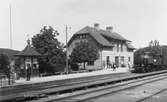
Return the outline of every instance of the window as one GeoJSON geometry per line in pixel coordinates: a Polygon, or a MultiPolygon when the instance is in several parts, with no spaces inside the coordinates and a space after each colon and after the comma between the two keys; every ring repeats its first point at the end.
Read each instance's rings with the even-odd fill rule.
{"type": "Polygon", "coordinates": [[[83,33],[81,36],[82,40],[84,37],[83,33]]]}
{"type": "Polygon", "coordinates": [[[119,52],[119,44],[117,44],[117,52],[119,52]]]}
{"type": "Polygon", "coordinates": [[[37,68],[37,64],[33,64],[33,68],[36,69],[37,68]]]}
{"type": "Polygon", "coordinates": [[[78,36],[77,34],[76,39],[79,39],[79,35],[78,36]]]}
{"type": "Polygon", "coordinates": [[[85,38],[88,36],[85,34],[84,33],[82,37],[85,38]]]}
{"type": "Polygon", "coordinates": [[[89,35],[85,34],[85,38],[89,37],[87,36],[89,35]]]}
{"type": "Polygon", "coordinates": [[[128,47],[128,52],[133,52],[133,49],[129,49],[128,47]]]}
{"type": "Polygon", "coordinates": [[[124,62],[124,56],[121,56],[121,61],[124,62]]]}
{"type": "Polygon", "coordinates": [[[82,39],[87,37],[87,35],[85,34],[81,34],[77,36],[79,37],[77,38],[82,39]]]}
{"type": "Polygon", "coordinates": [[[86,64],[90,65],[94,65],[94,61],[90,61],[86,64]]]}
{"type": "Polygon", "coordinates": [[[121,52],[123,52],[123,44],[121,44],[121,52]]]}
{"type": "Polygon", "coordinates": [[[80,40],[82,37],[82,35],[79,35],[80,40]]]}
{"type": "Polygon", "coordinates": [[[109,65],[110,59],[110,57],[108,56],[106,56],[106,61],[109,65]]]}
{"type": "Polygon", "coordinates": [[[128,61],[130,62],[130,57],[128,57],[128,61]]]}
{"type": "Polygon", "coordinates": [[[117,56],[115,56],[115,63],[118,67],[119,65],[119,57],[117,56]]]}

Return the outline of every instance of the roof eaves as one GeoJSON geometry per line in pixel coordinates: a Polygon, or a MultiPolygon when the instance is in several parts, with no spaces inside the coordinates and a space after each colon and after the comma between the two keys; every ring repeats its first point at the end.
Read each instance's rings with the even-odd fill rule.
{"type": "Polygon", "coordinates": [[[136,49],[133,45],[129,44],[126,46],[130,49],[136,49]]]}

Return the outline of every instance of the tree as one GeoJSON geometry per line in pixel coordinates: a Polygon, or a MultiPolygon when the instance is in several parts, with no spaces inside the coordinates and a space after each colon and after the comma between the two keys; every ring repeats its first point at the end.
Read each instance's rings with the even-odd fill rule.
{"type": "MultiPolygon", "coordinates": [[[[8,80],[9,81],[11,80],[9,80],[10,78],[10,73],[11,75],[10,71],[11,73],[10,68],[10,63],[9,58],[6,54],[2,53],[0,53],[0,70],[4,72],[3,73],[7,76],[8,80]]],[[[11,82],[9,82],[9,83],[10,83],[11,82]]]]}
{"type": "Polygon", "coordinates": [[[39,59],[39,66],[40,72],[49,72],[49,73],[57,71],[63,70],[63,69],[65,66],[65,52],[63,52],[63,49],[64,45],[59,42],[57,38],[58,34],[59,35],[58,31],[53,29],[50,25],[49,27],[44,26],[40,31],[40,33],[35,35],[36,36],[33,36],[32,40],[32,44],[39,53],[41,53],[41,55],[44,55],[40,58],[39,59]]]}
{"type": "Polygon", "coordinates": [[[155,40],[153,41],[152,39],[149,43],[149,47],[152,47],[159,46],[159,41],[155,40]]]}
{"type": "Polygon", "coordinates": [[[71,62],[76,63],[84,63],[84,68],[85,70],[85,66],[86,62],[94,61],[98,59],[99,58],[99,54],[97,48],[91,45],[90,43],[86,42],[81,42],[77,44],[77,45],[73,50],[70,56],[70,58],[71,62]]]}

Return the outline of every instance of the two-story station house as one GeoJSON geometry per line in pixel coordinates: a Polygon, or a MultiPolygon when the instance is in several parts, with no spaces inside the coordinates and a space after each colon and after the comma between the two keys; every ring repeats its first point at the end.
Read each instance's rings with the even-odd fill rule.
{"type": "Polygon", "coordinates": [[[123,37],[119,34],[112,31],[113,29],[113,27],[106,27],[106,30],[103,30],[99,28],[99,24],[94,24],[94,27],[91,27],[87,26],[75,33],[71,38],[68,43],[68,55],[70,55],[72,51],[75,47],[78,42],[82,41],[86,41],[98,48],[100,57],[96,61],[87,63],[86,66],[87,69],[100,69],[108,67],[108,63],[110,63],[110,65],[115,64],[120,67],[123,66],[133,65],[134,55],[133,56],[133,51],[135,48],[130,44],[131,42],[123,37]]]}

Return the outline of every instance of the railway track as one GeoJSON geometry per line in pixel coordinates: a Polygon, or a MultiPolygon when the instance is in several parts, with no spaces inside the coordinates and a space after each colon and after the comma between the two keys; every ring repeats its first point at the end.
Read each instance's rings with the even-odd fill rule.
{"type": "Polygon", "coordinates": [[[162,79],[167,77],[167,71],[161,71],[159,72],[154,72],[146,74],[138,75],[134,75],[113,79],[105,79],[99,80],[92,82],[92,81],[90,82],[74,84],[71,86],[67,85],[67,86],[58,87],[54,88],[51,88],[37,92],[34,92],[37,94],[33,94],[31,91],[32,95],[31,96],[27,96],[21,97],[13,101],[22,102],[26,101],[35,102],[51,102],[53,101],[58,102],[56,101],[64,102],[72,100],[72,102],[76,102],[85,101],[89,99],[98,97],[112,92],[116,92],[120,90],[127,89],[131,87],[134,87],[139,85],[138,82],[141,83],[142,81],[149,82],[162,79]],[[135,86],[133,85],[130,84],[135,84],[135,86]],[[122,87],[121,89],[119,88],[122,87]],[[97,94],[94,94],[95,93],[97,94]]]}
{"type": "Polygon", "coordinates": [[[113,74],[109,74],[94,76],[85,77],[81,78],[75,78],[71,79],[61,80],[54,81],[41,83],[31,84],[26,85],[12,86],[8,87],[0,88],[0,101],[10,101],[20,99],[28,97],[36,96],[40,96],[44,94],[52,93],[59,92],[63,89],[68,86],[79,85],[86,83],[91,83],[92,81],[95,82],[101,80],[105,80],[113,78],[129,76],[132,74],[128,73],[115,73],[113,74]]]}
{"type": "MultiPolygon", "coordinates": [[[[59,96],[55,97],[56,96],[49,96],[51,97],[41,99],[35,102],[45,101],[43,102],[94,102],[91,100],[96,100],[96,98],[102,97],[109,94],[111,95],[112,94],[123,91],[130,89],[146,84],[161,80],[165,79],[167,78],[167,74],[163,75],[158,75],[140,79],[135,80],[135,81],[133,80],[126,82],[119,83],[115,85],[106,85],[95,88],[97,89],[92,89],[78,92],[70,94],[67,94],[63,96],[59,96]]],[[[144,97],[143,99],[140,99],[136,102],[140,102],[146,99],[144,97]]],[[[36,101],[32,101],[30,102],[34,102],[36,101]]]]}
{"type": "Polygon", "coordinates": [[[39,99],[41,100],[31,101],[32,102],[42,102],[40,101],[45,102],[87,102],[92,99],[94,99],[98,97],[103,96],[107,94],[115,93],[120,91],[125,90],[139,86],[147,83],[151,83],[155,81],[161,80],[165,78],[167,78],[167,74],[165,74],[167,73],[153,76],[146,77],[139,79],[141,78],[134,80],[124,81],[120,83],[114,84],[116,85],[110,84],[105,84],[98,86],[100,87],[96,86],[93,88],[92,86],[90,89],[90,87],[86,90],[81,90],[76,92],[70,93],[72,94],[61,95],[53,96],[55,95],[49,96],[50,97],[39,99]]]}

